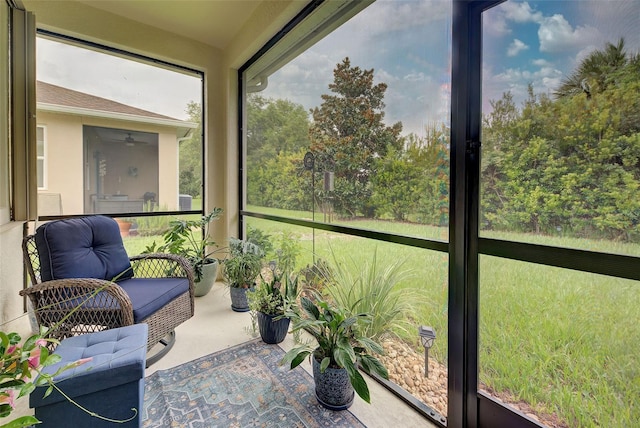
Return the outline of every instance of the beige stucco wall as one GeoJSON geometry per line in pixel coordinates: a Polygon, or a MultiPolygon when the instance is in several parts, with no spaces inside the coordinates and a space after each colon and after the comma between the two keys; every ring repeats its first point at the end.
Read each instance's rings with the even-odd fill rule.
{"type": "MultiPolygon", "coordinates": [[[[169,29],[165,31],[104,12],[81,3],[62,1],[22,0],[24,7],[35,14],[38,27],[156,58],[202,71],[205,75],[205,147],[207,192],[205,208],[222,207],[226,211],[221,221],[214,223],[213,234],[216,242],[226,242],[229,236],[236,236],[238,220],[237,183],[238,166],[237,145],[237,86],[236,79],[237,69],[246,61],[304,7],[307,1],[299,0],[266,1],[258,7],[252,17],[226,49],[222,50],[178,36],[169,29]]],[[[22,287],[22,269],[20,244],[22,232],[22,225],[9,224],[0,228],[0,296],[4,305],[10,308],[8,313],[22,312],[22,303],[16,292],[22,287]],[[5,296],[13,297],[5,301],[5,296]]],[[[6,52],[0,53],[1,64],[7,64],[6,52]]],[[[70,176],[76,176],[81,172],[65,171],[70,176]]],[[[64,200],[63,207],[75,203],[64,200]]],[[[8,94],[0,94],[5,100],[8,94]]]]}
{"type": "Polygon", "coordinates": [[[46,192],[51,193],[60,193],[62,197],[62,206],[64,211],[68,213],[83,213],[83,190],[82,186],[83,178],[82,122],[76,117],[65,115],[37,112],[37,124],[44,127],[46,145],[45,146],[45,158],[47,175],[46,192]]]}
{"type": "Polygon", "coordinates": [[[105,193],[116,193],[127,188],[131,199],[140,199],[144,193],[151,189],[138,177],[132,177],[127,174],[130,166],[137,167],[141,172],[146,168],[159,169],[158,180],[158,203],[170,210],[178,210],[178,146],[175,128],[171,127],[87,116],[37,111],[37,125],[45,127],[46,153],[45,157],[47,173],[46,188],[39,193],[61,194],[63,214],[79,214],[84,212],[84,173],[85,161],[83,157],[83,125],[114,128],[154,133],[158,133],[158,166],[154,156],[145,156],[144,149],[121,151],[109,164],[105,193]]]}

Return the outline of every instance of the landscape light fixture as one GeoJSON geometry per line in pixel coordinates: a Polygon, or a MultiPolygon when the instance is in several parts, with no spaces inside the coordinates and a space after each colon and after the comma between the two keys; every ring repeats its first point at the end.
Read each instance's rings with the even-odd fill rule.
{"type": "Polygon", "coordinates": [[[422,346],[424,347],[425,351],[425,377],[429,378],[428,375],[429,349],[432,347],[436,337],[435,331],[432,327],[421,325],[418,330],[422,346]]]}

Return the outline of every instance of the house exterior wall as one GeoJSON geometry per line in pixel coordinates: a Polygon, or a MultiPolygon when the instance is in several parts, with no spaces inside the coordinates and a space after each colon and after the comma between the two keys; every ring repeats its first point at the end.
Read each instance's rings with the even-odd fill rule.
{"type": "Polygon", "coordinates": [[[83,176],[82,125],[81,118],[58,114],[46,113],[37,111],[37,126],[45,126],[45,168],[47,172],[46,188],[38,192],[60,194],[62,201],[63,213],[83,213],[83,176]]]}
{"type": "Polygon", "coordinates": [[[107,194],[128,194],[129,200],[141,200],[145,192],[158,189],[157,202],[170,210],[178,210],[178,146],[175,128],[141,123],[68,114],[37,111],[37,125],[46,127],[46,154],[47,186],[39,193],[60,194],[62,198],[62,214],[80,214],[85,212],[85,168],[92,168],[91,153],[85,153],[83,147],[83,126],[95,126],[140,131],[158,134],[158,154],[143,147],[128,148],[123,145],[112,153],[104,183],[103,192],[107,194]],[[155,179],[144,181],[145,173],[135,177],[128,173],[129,167],[134,167],[143,173],[150,169],[155,179]]]}

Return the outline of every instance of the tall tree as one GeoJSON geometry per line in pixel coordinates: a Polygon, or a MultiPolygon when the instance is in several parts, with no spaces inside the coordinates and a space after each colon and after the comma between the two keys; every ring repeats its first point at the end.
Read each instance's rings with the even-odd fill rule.
{"type": "Polygon", "coordinates": [[[198,124],[197,128],[192,131],[190,138],[180,143],[179,154],[179,193],[186,194],[196,197],[201,196],[202,184],[202,127],[201,123],[202,119],[202,109],[200,104],[192,101],[187,104],[186,111],[190,121],[198,124]]]}
{"type": "Polygon", "coordinates": [[[311,142],[311,151],[315,154],[317,171],[322,172],[326,170],[334,171],[335,189],[332,193],[336,211],[343,215],[372,217],[374,213],[370,200],[371,194],[371,177],[375,172],[375,160],[385,157],[389,148],[402,149],[402,140],[400,134],[402,127],[400,122],[388,127],[384,123],[384,96],[387,86],[384,82],[374,85],[374,69],[364,70],[359,67],[351,65],[349,58],[346,58],[334,68],[334,82],[328,85],[332,94],[323,94],[321,106],[311,109],[313,120],[309,133],[311,142]]]}
{"type": "Polygon", "coordinates": [[[303,106],[286,99],[273,99],[254,94],[247,97],[247,159],[249,164],[261,163],[279,154],[289,154],[309,147],[309,139],[308,135],[309,125],[309,116],[303,106]]]}
{"type": "Polygon", "coordinates": [[[529,86],[529,96],[520,110],[516,109],[509,93],[492,105],[494,109],[484,122],[483,139],[483,183],[482,208],[485,226],[497,229],[541,233],[555,233],[559,230],[566,235],[636,241],[640,239],[640,99],[640,60],[637,55],[624,55],[624,45],[621,40],[617,45],[607,44],[605,50],[594,52],[579,65],[572,75],[588,81],[589,96],[572,94],[564,84],[559,91],[565,94],[554,100],[545,94],[535,95],[529,86]]]}
{"type": "Polygon", "coordinates": [[[624,39],[620,38],[616,46],[608,42],[603,50],[596,50],[592,52],[580,62],[579,66],[569,76],[563,80],[561,85],[555,94],[559,98],[568,96],[572,96],[584,93],[588,99],[595,92],[603,92],[613,82],[612,78],[620,68],[624,67],[627,63],[627,56],[625,52],[625,46],[624,39]]]}
{"type": "Polygon", "coordinates": [[[247,99],[247,202],[251,204],[288,209],[311,209],[311,195],[303,195],[312,187],[306,185],[304,175],[299,174],[303,157],[309,146],[309,115],[303,106],[286,99],[274,99],[252,94],[247,99]]]}

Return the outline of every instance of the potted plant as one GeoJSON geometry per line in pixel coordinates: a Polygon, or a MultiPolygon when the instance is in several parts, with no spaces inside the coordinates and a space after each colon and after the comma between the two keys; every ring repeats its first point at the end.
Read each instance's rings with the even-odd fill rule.
{"type": "Polygon", "coordinates": [[[317,295],[314,301],[306,297],[301,298],[301,311],[288,311],[287,315],[292,319],[293,331],[304,330],[312,336],[316,343],[303,344],[288,351],[283,358],[282,363],[289,364],[291,369],[299,365],[307,356],[311,356],[311,360],[315,385],[316,398],[321,405],[332,410],[342,410],[351,406],[354,396],[354,390],[365,402],[370,403],[370,393],[365,380],[359,370],[369,374],[374,373],[388,380],[388,371],[373,354],[381,354],[384,350],[379,344],[361,334],[359,324],[370,319],[368,314],[353,314],[348,310],[333,306],[317,295]]]}
{"type": "Polygon", "coordinates": [[[231,300],[232,302],[231,306],[234,311],[239,312],[248,312],[249,308],[246,294],[248,290],[254,288],[256,279],[260,273],[264,256],[264,252],[260,246],[250,241],[235,238],[231,238],[229,242],[229,253],[227,258],[223,262],[223,275],[230,289],[231,300]]]}
{"type": "Polygon", "coordinates": [[[285,272],[279,272],[276,268],[275,261],[270,264],[270,278],[266,279],[261,273],[260,278],[260,282],[253,292],[247,295],[250,310],[254,312],[256,317],[260,335],[263,341],[268,344],[276,344],[282,342],[286,336],[291,319],[284,314],[290,311],[295,304],[299,294],[298,282],[298,278],[291,275],[285,272]]]}
{"type": "Polygon", "coordinates": [[[211,222],[219,218],[222,213],[222,208],[215,208],[209,213],[202,216],[198,219],[190,220],[176,219],[169,222],[169,229],[163,233],[163,244],[157,245],[155,241],[144,249],[143,253],[164,252],[181,255],[188,259],[194,271],[195,283],[195,296],[205,296],[214,285],[218,270],[218,259],[211,257],[219,249],[209,250],[216,247],[216,243],[210,238],[209,231],[211,222]]]}
{"type": "Polygon", "coordinates": [[[133,224],[133,220],[129,218],[114,218],[117,223],[120,231],[120,235],[123,237],[128,237],[133,224]]]}

